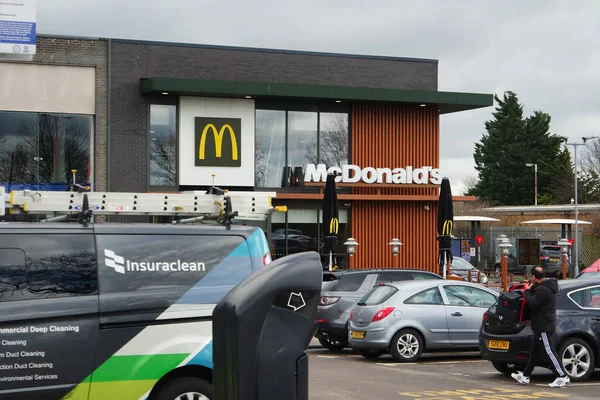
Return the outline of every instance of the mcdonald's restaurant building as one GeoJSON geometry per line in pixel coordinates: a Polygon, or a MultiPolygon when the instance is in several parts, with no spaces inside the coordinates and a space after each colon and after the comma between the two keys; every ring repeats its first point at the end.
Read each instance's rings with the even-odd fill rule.
{"type": "Polygon", "coordinates": [[[440,115],[492,106],[492,94],[438,92],[438,64],[437,60],[150,42],[112,39],[37,36],[37,54],[27,60],[15,58],[0,59],[0,87],[9,88],[0,92],[0,184],[14,188],[29,187],[63,191],[71,179],[71,169],[77,169],[77,180],[89,182],[95,191],[162,192],[205,189],[213,184],[232,190],[275,191],[275,205],[287,205],[288,213],[276,213],[266,229],[275,256],[322,248],[321,205],[325,177],[330,170],[338,173],[339,223],[337,265],[350,268],[409,267],[437,270],[436,214],[440,177],[440,115]],[[343,242],[351,236],[359,243],[355,256],[348,258],[343,242]],[[396,236],[403,244],[398,257],[393,257],[388,242],[396,236]]]}

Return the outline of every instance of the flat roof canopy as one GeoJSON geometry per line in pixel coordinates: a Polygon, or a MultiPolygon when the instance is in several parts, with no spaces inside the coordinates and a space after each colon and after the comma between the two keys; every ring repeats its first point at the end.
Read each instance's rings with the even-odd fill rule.
{"type": "MultiPolygon", "coordinates": [[[[574,224],[576,223],[575,219],[540,219],[542,220],[538,220],[524,221],[520,223],[527,224],[574,224]]],[[[591,222],[580,220],[577,221],[578,224],[592,224],[591,222]]]]}
{"type": "Polygon", "coordinates": [[[437,106],[442,114],[469,110],[486,107],[493,105],[493,95],[489,94],[390,89],[349,86],[339,86],[279,83],[273,82],[252,82],[153,77],[140,80],[141,94],[160,94],[165,93],[186,96],[226,97],[243,98],[250,96],[255,99],[292,98],[312,100],[323,100],[371,103],[379,102],[384,103],[401,103],[431,106],[437,106]]]}
{"type": "Polygon", "coordinates": [[[456,216],[455,218],[454,216],[454,221],[461,221],[480,222],[497,222],[501,220],[499,219],[482,216],[456,216]]]}

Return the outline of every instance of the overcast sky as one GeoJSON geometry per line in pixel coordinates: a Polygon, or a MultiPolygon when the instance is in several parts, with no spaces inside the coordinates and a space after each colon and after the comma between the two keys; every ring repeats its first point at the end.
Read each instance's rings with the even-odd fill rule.
{"type": "MultiPolygon", "coordinates": [[[[439,90],[501,94],[507,90],[515,91],[524,105],[526,116],[536,109],[548,112],[552,117],[551,131],[576,139],[600,133],[600,114],[597,110],[600,100],[600,1],[510,0],[370,0],[277,0],[37,0],[38,33],[227,45],[439,59],[439,90]]],[[[473,156],[474,145],[484,132],[484,122],[492,117],[493,106],[484,109],[441,116],[441,169],[451,179],[454,195],[461,194],[465,178],[475,175],[473,156]]]]}

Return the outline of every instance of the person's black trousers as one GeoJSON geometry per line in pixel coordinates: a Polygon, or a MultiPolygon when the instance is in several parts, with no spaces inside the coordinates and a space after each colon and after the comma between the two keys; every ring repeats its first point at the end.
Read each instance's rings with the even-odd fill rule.
{"type": "Polygon", "coordinates": [[[529,358],[528,363],[523,373],[524,376],[529,377],[534,369],[542,360],[544,361],[548,360],[551,368],[556,377],[564,377],[566,375],[561,366],[560,359],[553,346],[551,340],[553,332],[534,332],[532,347],[532,352],[529,358]]]}

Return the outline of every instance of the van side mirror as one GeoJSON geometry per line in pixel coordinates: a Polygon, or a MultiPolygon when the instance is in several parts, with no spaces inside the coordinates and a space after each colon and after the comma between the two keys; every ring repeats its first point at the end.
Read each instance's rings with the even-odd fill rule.
{"type": "Polygon", "coordinates": [[[308,400],[308,359],[307,348],[317,330],[316,312],[320,296],[323,274],[319,255],[315,252],[303,252],[278,259],[259,270],[235,287],[218,303],[213,312],[213,381],[215,400],[308,400]]]}

